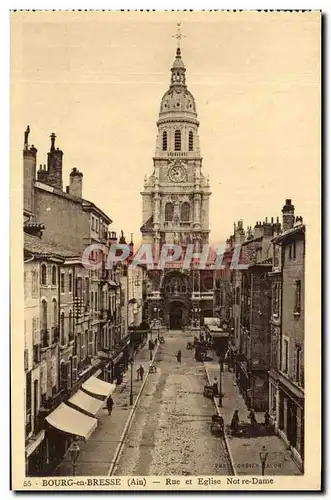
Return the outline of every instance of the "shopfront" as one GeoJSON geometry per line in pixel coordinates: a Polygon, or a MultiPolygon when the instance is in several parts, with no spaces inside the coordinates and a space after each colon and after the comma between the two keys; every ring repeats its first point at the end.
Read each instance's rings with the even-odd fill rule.
{"type": "Polygon", "coordinates": [[[292,453],[298,464],[302,466],[304,458],[304,398],[301,389],[295,387],[295,391],[291,391],[287,384],[283,384],[280,380],[279,387],[279,425],[280,435],[291,448],[292,453]]]}
{"type": "Polygon", "coordinates": [[[47,442],[45,438],[45,429],[37,435],[35,439],[31,439],[26,449],[26,475],[30,477],[43,476],[44,472],[44,464],[47,463],[47,442]]]}

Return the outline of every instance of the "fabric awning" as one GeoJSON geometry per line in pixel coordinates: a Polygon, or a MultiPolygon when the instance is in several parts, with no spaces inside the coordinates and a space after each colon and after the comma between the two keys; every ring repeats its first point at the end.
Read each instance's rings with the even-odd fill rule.
{"type": "Polygon", "coordinates": [[[76,392],[68,402],[83,410],[94,416],[96,416],[102,407],[104,402],[89,395],[82,390],[78,390],[77,394],[76,392]]]}
{"type": "Polygon", "coordinates": [[[220,318],[214,317],[205,317],[204,320],[204,325],[208,327],[214,327],[212,326],[220,327],[220,318]]]}
{"type": "Polygon", "coordinates": [[[88,440],[91,435],[96,428],[98,422],[95,418],[87,416],[63,403],[59,407],[54,410],[45,420],[53,427],[63,432],[71,434],[79,437],[88,440]]]}
{"type": "Polygon", "coordinates": [[[115,364],[119,362],[122,358],[123,356],[123,352],[121,352],[121,353],[117,355],[115,359],[113,359],[113,363],[115,364]]]}
{"type": "Polygon", "coordinates": [[[229,333],[221,329],[213,328],[215,329],[210,329],[210,335],[214,338],[227,338],[229,337],[229,333]]]}
{"type": "Polygon", "coordinates": [[[29,440],[28,444],[26,447],[26,456],[28,457],[34,452],[44,439],[45,435],[45,430],[43,430],[34,438],[29,440]]]}
{"type": "Polygon", "coordinates": [[[116,384],[111,384],[107,382],[101,380],[94,376],[91,376],[82,386],[82,388],[90,393],[100,396],[108,397],[109,396],[114,392],[116,388],[116,384]]]}

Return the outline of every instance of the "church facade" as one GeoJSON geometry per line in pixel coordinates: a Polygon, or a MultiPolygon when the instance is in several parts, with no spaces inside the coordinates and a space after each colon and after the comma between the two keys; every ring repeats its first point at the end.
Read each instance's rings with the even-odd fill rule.
{"type": "Polygon", "coordinates": [[[202,246],[209,243],[209,199],[211,194],[208,180],[203,173],[198,131],[199,125],[195,100],[186,83],[186,69],[181,56],[181,50],[178,45],[175,59],[171,69],[170,84],[169,88],[162,97],[157,125],[157,134],[153,173],[145,179],[142,195],[143,212],[142,243],[151,245],[156,262],[164,245],[180,245],[183,259],[167,263],[164,269],[149,270],[148,291],[148,318],[159,319],[166,326],[173,329],[186,328],[198,328],[204,316],[212,316],[213,304],[213,274],[211,270],[198,268],[197,264],[192,263],[187,270],[183,264],[183,260],[188,248],[197,253],[201,252],[202,246]]]}

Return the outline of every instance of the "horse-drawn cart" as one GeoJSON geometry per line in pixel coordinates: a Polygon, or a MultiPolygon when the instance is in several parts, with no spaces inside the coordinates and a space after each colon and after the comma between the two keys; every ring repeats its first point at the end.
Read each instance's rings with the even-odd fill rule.
{"type": "Polygon", "coordinates": [[[223,435],[224,433],[224,420],[222,416],[217,414],[213,414],[215,415],[212,415],[211,428],[211,432],[214,433],[219,433],[223,435]]]}
{"type": "Polygon", "coordinates": [[[206,397],[210,399],[212,399],[215,395],[214,391],[213,386],[207,385],[205,387],[204,385],[204,390],[203,394],[205,398],[206,397]]]}

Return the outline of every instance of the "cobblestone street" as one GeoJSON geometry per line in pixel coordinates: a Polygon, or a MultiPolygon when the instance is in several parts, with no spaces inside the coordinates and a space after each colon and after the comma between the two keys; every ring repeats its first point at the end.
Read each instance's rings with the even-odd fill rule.
{"type": "Polygon", "coordinates": [[[170,330],[165,337],[165,344],[161,346],[156,356],[157,372],[150,374],[140,400],[117,467],[114,472],[115,475],[176,475],[229,474],[229,466],[226,452],[222,440],[211,433],[210,429],[211,415],[216,412],[212,401],[203,397],[203,388],[208,383],[203,363],[197,363],[194,358],[194,351],[186,350],[186,342],[192,339],[192,335],[170,330]],[[175,356],[180,348],[182,352],[182,362],[178,363],[175,356]]]}

